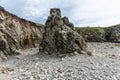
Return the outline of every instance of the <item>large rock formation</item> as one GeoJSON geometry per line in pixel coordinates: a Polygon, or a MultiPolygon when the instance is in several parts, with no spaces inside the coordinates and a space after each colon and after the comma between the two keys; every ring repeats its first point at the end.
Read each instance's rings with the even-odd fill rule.
{"type": "Polygon", "coordinates": [[[111,33],[110,40],[113,42],[119,42],[120,44],[120,25],[115,25],[117,26],[112,26],[111,30],[112,28],[111,33]]]}
{"type": "Polygon", "coordinates": [[[35,47],[38,42],[39,44],[42,39],[42,35],[41,28],[37,26],[36,25],[35,23],[22,19],[6,11],[4,8],[0,7],[0,55],[2,58],[10,55],[15,54],[17,49],[22,49],[26,48],[35,47]]]}
{"type": "Polygon", "coordinates": [[[45,26],[44,30],[45,30],[43,35],[43,39],[40,45],[40,49],[39,47],[40,52],[45,53],[47,52],[48,54],[52,54],[56,55],[61,56],[68,54],[75,53],[73,52],[83,53],[87,52],[86,48],[86,44],[84,39],[83,39],[81,35],[80,35],[75,31],[74,26],[70,21],[69,23],[69,19],[67,17],[63,17],[62,19],[61,14],[61,12],[59,8],[52,8],[50,11],[50,16],[48,16],[48,18],[45,24],[45,26]]]}

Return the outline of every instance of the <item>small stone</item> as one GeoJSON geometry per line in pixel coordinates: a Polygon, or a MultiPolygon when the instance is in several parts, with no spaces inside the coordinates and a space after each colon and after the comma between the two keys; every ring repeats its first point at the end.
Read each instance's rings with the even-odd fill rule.
{"type": "Polygon", "coordinates": [[[87,52],[85,51],[81,51],[82,54],[87,54],[87,52]]]}
{"type": "Polygon", "coordinates": [[[2,73],[6,74],[7,73],[11,70],[7,67],[3,67],[1,71],[2,71],[2,73]]]}
{"type": "Polygon", "coordinates": [[[9,72],[8,74],[13,75],[16,73],[12,71],[13,72],[9,72]]]}
{"type": "Polygon", "coordinates": [[[14,78],[12,79],[10,80],[20,80],[22,79],[14,78]]]}
{"type": "Polygon", "coordinates": [[[108,49],[106,47],[103,49],[108,49]]]}
{"type": "Polygon", "coordinates": [[[63,57],[58,60],[60,61],[64,61],[65,59],[63,57]]]}
{"type": "Polygon", "coordinates": [[[74,54],[77,55],[79,53],[75,51],[74,54]]]}
{"type": "Polygon", "coordinates": [[[20,56],[16,56],[15,55],[16,59],[20,59],[20,56]]]}
{"type": "Polygon", "coordinates": [[[39,64],[39,62],[37,62],[36,65],[37,67],[39,64]]]}
{"type": "Polygon", "coordinates": [[[117,55],[112,54],[114,55],[110,55],[114,57],[117,55]]]}
{"type": "Polygon", "coordinates": [[[61,69],[56,70],[60,73],[63,73],[65,71],[61,69]]]}
{"type": "Polygon", "coordinates": [[[90,64],[94,64],[92,61],[90,64]]]}
{"type": "Polygon", "coordinates": [[[115,47],[110,47],[112,49],[115,47]]]}

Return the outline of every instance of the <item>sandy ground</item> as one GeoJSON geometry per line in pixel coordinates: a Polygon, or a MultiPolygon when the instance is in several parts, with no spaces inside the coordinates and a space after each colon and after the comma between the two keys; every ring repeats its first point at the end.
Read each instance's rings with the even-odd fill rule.
{"type": "Polygon", "coordinates": [[[8,59],[8,61],[4,61],[0,63],[0,80],[120,80],[120,43],[88,43],[88,46],[89,48],[92,52],[93,56],[89,56],[86,54],[78,54],[74,56],[67,56],[63,58],[59,58],[53,57],[49,55],[42,55],[44,54],[38,55],[34,55],[38,52],[38,48],[35,48],[23,50],[19,50],[19,51],[21,54],[22,55],[13,56],[8,59]],[[2,69],[3,71],[5,73],[2,73],[2,69]]]}

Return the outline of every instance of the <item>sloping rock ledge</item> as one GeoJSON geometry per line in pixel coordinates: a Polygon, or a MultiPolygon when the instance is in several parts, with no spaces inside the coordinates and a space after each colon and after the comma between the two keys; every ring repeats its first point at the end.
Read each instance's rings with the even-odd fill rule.
{"type": "Polygon", "coordinates": [[[2,59],[6,59],[9,56],[17,53],[16,50],[19,49],[23,49],[27,48],[36,47],[36,44],[39,44],[41,42],[42,38],[42,36],[41,27],[38,27],[35,23],[28,21],[24,19],[22,19],[16,16],[15,15],[8,12],[2,7],[0,7],[0,56],[2,59]]]}

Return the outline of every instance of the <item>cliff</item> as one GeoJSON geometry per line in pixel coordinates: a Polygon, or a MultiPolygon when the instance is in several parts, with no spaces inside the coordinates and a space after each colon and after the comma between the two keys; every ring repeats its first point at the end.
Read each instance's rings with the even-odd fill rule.
{"type": "Polygon", "coordinates": [[[19,49],[23,49],[32,47],[36,47],[38,42],[39,43],[40,43],[42,38],[42,34],[41,30],[42,30],[40,26],[38,26],[34,23],[18,17],[16,15],[12,14],[7,11],[2,7],[0,7],[0,54],[1,58],[6,58],[10,55],[12,55],[16,54],[16,50],[19,49]]]}
{"type": "Polygon", "coordinates": [[[75,28],[78,33],[82,34],[86,41],[89,42],[113,42],[120,43],[120,25],[112,25],[114,26],[104,27],[77,27],[75,28]]]}

